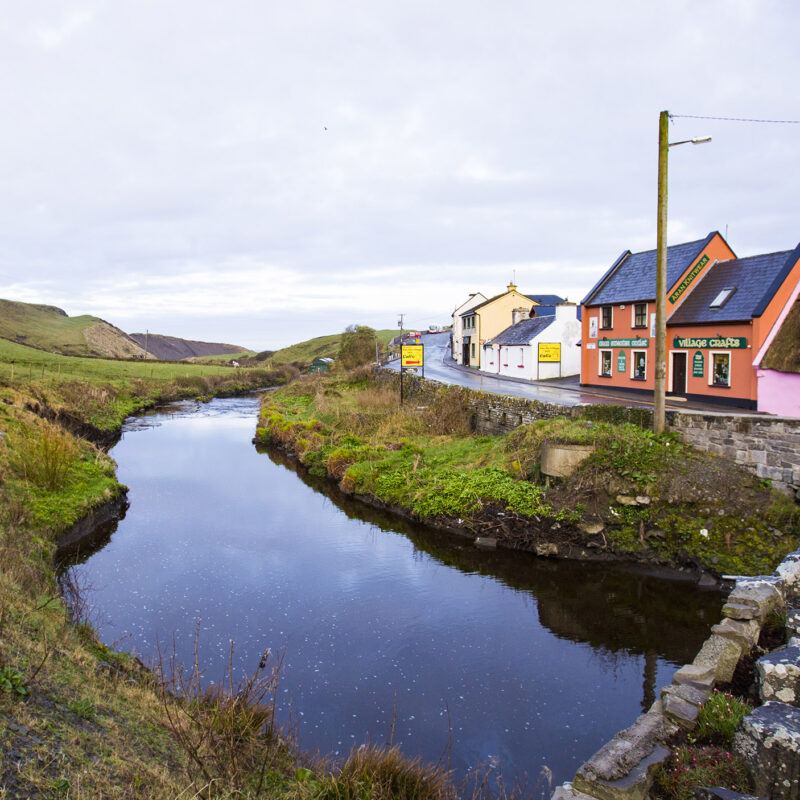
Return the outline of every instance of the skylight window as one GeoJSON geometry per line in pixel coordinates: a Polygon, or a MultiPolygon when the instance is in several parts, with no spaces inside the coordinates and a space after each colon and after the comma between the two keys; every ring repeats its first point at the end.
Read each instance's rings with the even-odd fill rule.
{"type": "Polygon", "coordinates": [[[736,291],[736,287],[728,287],[722,289],[710,304],[709,308],[722,308],[725,304],[736,291]]]}

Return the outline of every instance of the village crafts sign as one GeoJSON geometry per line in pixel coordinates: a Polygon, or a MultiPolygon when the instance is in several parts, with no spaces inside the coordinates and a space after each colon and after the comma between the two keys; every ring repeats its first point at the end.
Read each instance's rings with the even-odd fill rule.
{"type": "Polygon", "coordinates": [[[706,338],[684,337],[686,338],[675,337],[673,341],[673,346],[678,349],[698,348],[699,349],[744,349],[748,346],[746,337],[720,337],[706,338]]]}

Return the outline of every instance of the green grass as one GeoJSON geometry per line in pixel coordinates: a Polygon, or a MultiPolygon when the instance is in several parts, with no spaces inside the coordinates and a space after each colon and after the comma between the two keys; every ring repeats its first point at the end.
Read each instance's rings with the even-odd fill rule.
{"type": "MultiPolygon", "coordinates": [[[[269,361],[274,364],[284,364],[297,362],[309,364],[316,358],[330,357],[335,359],[338,355],[342,332],[319,337],[295,344],[277,351],[270,357],[269,361]]],[[[400,332],[395,329],[376,330],[376,335],[380,343],[384,345],[400,332]]]]}

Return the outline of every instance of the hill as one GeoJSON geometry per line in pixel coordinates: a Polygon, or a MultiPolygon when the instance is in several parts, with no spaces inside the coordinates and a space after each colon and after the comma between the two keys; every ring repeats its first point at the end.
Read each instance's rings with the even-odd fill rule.
{"type": "MultiPolygon", "coordinates": [[[[330,357],[335,359],[338,355],[342,332],[313,338],[276,351],[269,359],[272,364],[282,364],[299,362],[308,364],[316,358],[330,357]]],[[[376,330],[376,336],[381,344],[385,345],[394,337],[398,335],[396,328],[389,330],[376,330]]]]}
{"type": "Polygon", "coordinates": [[[144,357],[144,351],[137,342],[120,329],[97,317],[86,315],[70,317],[61,309],[54,306],[32,304],[0,299],[0,337],[32,347],[66,355],[99,356],[118,358],[144,357]]]}
{"type": "Polygon", "coordinates": [[[204,358],[209,356],[232,355],[251,353],[248,349],[240,346],[222,343],[213,343],[184,339],[170,336],[155,334],[131,333],[130,337],[144,350],[146,348],[147,353],[160,360],[180,360],[190,358],[204,358]]]}

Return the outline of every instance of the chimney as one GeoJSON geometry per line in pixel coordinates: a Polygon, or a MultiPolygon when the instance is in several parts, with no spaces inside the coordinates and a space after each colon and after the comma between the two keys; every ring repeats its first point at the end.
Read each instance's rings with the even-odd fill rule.
{"type": "Polygon", "coordinates": [[[510,282],[507,287],[507,292],[515,291],[517,290],[517,286],[512,282],[510,282]]]}

